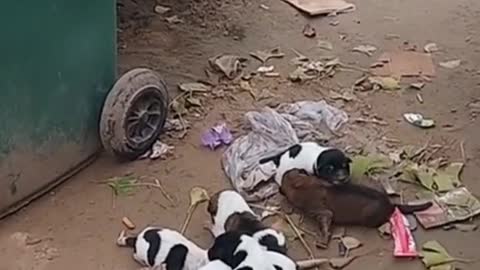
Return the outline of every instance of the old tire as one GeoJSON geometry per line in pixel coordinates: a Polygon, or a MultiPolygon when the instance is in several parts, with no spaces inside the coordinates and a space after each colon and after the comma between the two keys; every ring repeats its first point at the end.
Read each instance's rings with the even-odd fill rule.
{"type": "Polygon", "coordinates": [[[134,160],[150,149],[162,131],[167,117],[168,111],[169,98],[166,85],[157,73],[151,70],[143,68],[137,68],[125,73],[114,85],[107,97],[102,112],[100,122],[100,137],[103,145],[106,150],[121,159],[134,160]]]}

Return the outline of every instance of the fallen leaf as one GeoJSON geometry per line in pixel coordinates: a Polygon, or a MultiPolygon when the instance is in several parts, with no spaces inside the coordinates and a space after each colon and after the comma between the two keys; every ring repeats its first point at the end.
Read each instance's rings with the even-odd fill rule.
{"type": "Polygon", "coordinates": [[[371,77],[370,76],[369,81],[371,84],[379,86],[381,89],[388,90],[395,90],[400,89],[399,81],[392,77],[371,77]]]}
{"type": "Polygon", "coordinates": [[[183,83],[178,85],[179,89],[184,92],[192,92],[190,93],[197,92],[207,92],[211,91],[211,87],[205,84],[201,83],[183,83]]]}
{"type": "Polygon", "coordinates": [[[316,32],[315,28],[310,25],[311,24],[306,24],[302,32],[306,37],[312,38],[316,36],[316,32]]]}
{"type": "Polygon", "coordinates": [[[204,107],[203,106],[201,102],[200,99],[193,97],[188,97],[185,99],[188,104],[192,106],[200,107],[204,107]]]}
{"type": "Polygon", "coordinates": [[[173,16],[165,18],[166,21],[171,24],[177,24],[185,22],[182,20],[184,19],[180,19],[177,15],[173,15],[173,16]]]}
{"type": "Polygon", "coordinates": [[[451,190],[462,185],[461,181],[459,180],[459,176],[463,168],[464,164],[457,162],[455,163],[450,163],[447,167],[443,168],[437,170],[434,176],[434,181],[436,185],[436,190],[442,192],[451,190]]]}
{"type": "Polygon", "coordinates": [[[430,270],[455,270],[455,267],[451,264],[443,264],[441,265],[433,266],[428,269],[430,270]]]}
{"type": "Polygon", "coordinates": [[[333,20],[335,21],[331,21],[330,20],[329,25],[333,26],[337,26],[341,23],[337,20],[333,20]]]}
{"type": "Polygon", "coordinates": [[[137,181],[136,177],[130,176],[124,176],[120,177],[114,177],[108,180],[108,184],[112,189],[115,195],[128,195],[132,193],[134,189],[135,186],[134,186],[137,181]]]}
{"type": "Polygon", "coordinates": [[[335,269],[341,269],[347,266],[354,261],[357,257],[358,256],[353,256],[351,257],[345,257],[331,258],[329,261],[330,266],[335,269]]]}
{"type": "Polygon", "coordinates": [[[230,55],[224,54],[209,59],[209,62],[212,67],[216,70],[222,72],[227,78],[231,80],[235,78],[238,74],[239,73],[241,68],[242,68],[242,62],[246,62],[246,59],[235,55],[230,55]]]}
{"type": "Polygon", "coordinates": [[[382,238],[385,237],[390,237],[392,233],[391,230],[391,224],[388,222],[377,228],[377,229],[379,233],[382,238]]]}
{"type": "Polygon", "coordinates": [[[469,232],[477,230],[478,226],[479,225],[473,224],[463,224],[459,223],[457,224],[453,224],[453,227],[458,230],[462,232],[469,232]]]}
{"type": "Polygon", "coordinates": [[[267,62],[269,59],[274,58],[282,58],[286,55],[282,52],[281,52],[279,48],[272,48],[274,49],[259,51],[251,52],[250,55],[254,58],[258,60],[263,63],[267,62]]]}
{"type": "Polygon", "coordinates": [[[353,237],[347,236],[346,237],[342,237],[341,240],[342,244],[344,245],[346,249],[350,251],[351,250],[355,249],[363,245],[362,244],[358,239],[357,239],[353,237]]]}
{"type": "Polygon", "coordinates": [[[372,56],[373,54],[377,49],[376,47],[369,45],[360,45],[355,47],[351,50],[354,52],[358,52],[363,53],[369,56],[372,56]]]}
{"type": "Polygon", "coordinates": [[[318,40],[317,43],[317,47],[318,47],[325,50],[333,50],[333,44],[328,41],[322,40],[318,40]]]}
{"type": "Polygon", "coordinates": [[[439,242],[435,241],[427,241],[422,247],[421,255],[422,257],[422,261],[427,268],[434,266],[451,263],[455,261],[455,257],[454,259],[439,242]]]}
{"type": "Polygon", "coordinates": [[[427,53],[433,53],[439,51],[439,49],[436,43],[429,43],[424,46],[424,51],[427,53]]]}
{"type": "Polygon", "coordinates": [[[262,74],[265,73],[273,72],[274,68],[274,66],[272,65],[268,66],[259,66],[261,67],[257,68],[257,72],[262,73],[262,74]]]}
{"type": "Polygon", "coordinates": [[[403,114],[403,116],[406,121],[415,126],[423,128],[430,128],[435,126],[435,121],[432,119],[428,119],[426,118],[422,115],[418,113],[407,113],[403,114]]]}
{"type": "Polygon", "coordinates": [[[164,14],[170,11],[171,9],[171,8],[159,5],[156,5],[154,8],[155,13],[160,14],[164,14]]]}
{"type": "Polygon", "coordinates": [[[425,83],[412,83],[411,85],[410,83],[410,88],[412,88],[417,90],[421,90],[425,85],[425,83]]]}
{"type": "Polygon", "coordinates": [[[393,165],[391,160],[387,157],[382,155],[376,155],[372,154],[372,155],[363,156],[359,155],[352,158],[351,170],[351,174],[352,178],[358,180],[364,175],[370,173],[387,168],[391,167],[393,165]]]}
{"type": "Polygon", "coordinates": [[[444,68],[452,69],[456,68],[461,65],[461,60],[449,60],[451,61],[440,62],[439,65],[444,68]]]}

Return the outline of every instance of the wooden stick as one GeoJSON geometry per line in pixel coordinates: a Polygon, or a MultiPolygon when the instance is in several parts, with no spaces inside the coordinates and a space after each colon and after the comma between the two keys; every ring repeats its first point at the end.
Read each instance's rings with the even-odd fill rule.
{"type": "Polygon", "coordinates": [[[464,163],[464,165],[467,161],[466,154],[465,155],[465,150],[464,146],[465,142],[463,139],[460,143],[460,147],[462,159],[464,163]]]}

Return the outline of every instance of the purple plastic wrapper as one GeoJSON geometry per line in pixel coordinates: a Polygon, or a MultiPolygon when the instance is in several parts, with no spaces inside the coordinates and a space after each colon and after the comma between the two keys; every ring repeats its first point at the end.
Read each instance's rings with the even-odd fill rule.
{"type": "Polygon", "coordinates": [[[217,125],[216,125],[204,133],[203,133],[201,137],[202,145],[208,147],[213,150],[222,145],[228,145],[233,141],[233,137],[229,129],[227,128],[226,123],[222,123],[217,125]]]}

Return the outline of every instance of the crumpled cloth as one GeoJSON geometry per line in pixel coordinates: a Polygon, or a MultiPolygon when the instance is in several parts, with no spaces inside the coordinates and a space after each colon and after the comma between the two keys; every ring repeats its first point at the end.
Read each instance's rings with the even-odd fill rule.
{"type": "Polygon", "coordinates": [[[327,132],[337,132],[348,120],[348,115],[343,111],[326,103],[326,101],[302,101],[294,103],[279,105],[275,110],[267,107],[259,111],[250,111],[245,114],[246,121],[251,129],[249,133],[236,139],[223,154],[222,161],[222,166],[233,187],[249,202],[261,201],[277,193],[278,185],[271,179],[276,170],[272,162],[260,165],[259,160],[276,154],[285,150],[293,144],[305,141],[316,141],[324,144],[328,139],[327,132]]]}

